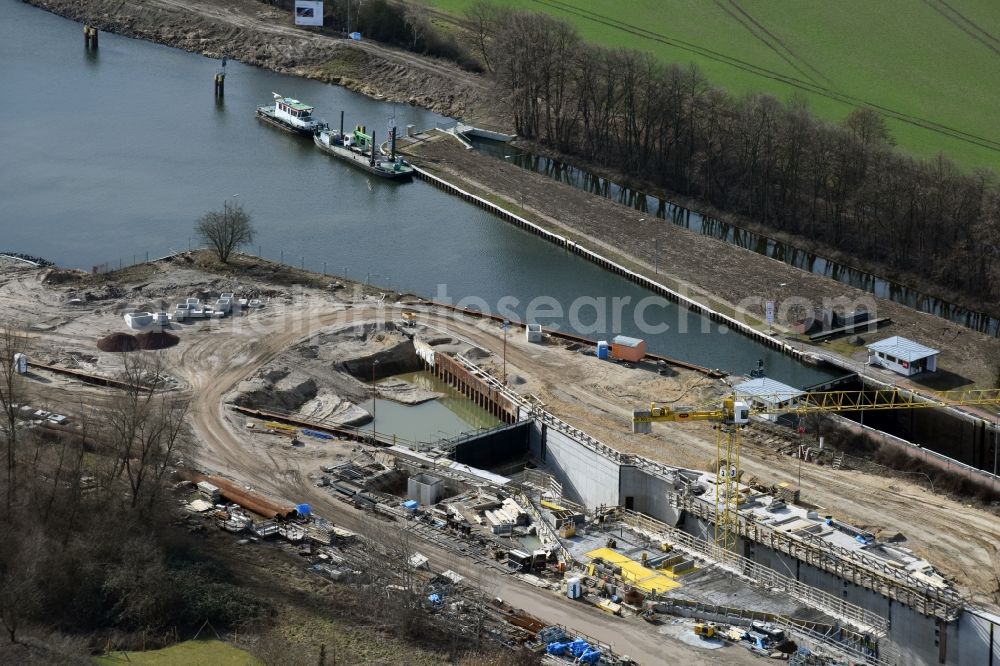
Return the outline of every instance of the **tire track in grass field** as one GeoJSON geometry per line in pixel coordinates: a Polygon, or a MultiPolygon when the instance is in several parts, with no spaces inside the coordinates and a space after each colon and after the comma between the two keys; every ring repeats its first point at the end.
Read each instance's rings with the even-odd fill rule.
{"type": "Polygon", "coordinates": [[[958,29],[996,54],[1000,56],[1000,48],[995,44],[990,41],[992,35],[984,30],[956,11],[949,5],[943,2],[937,3],[932,0],[923,0],[925,4],[936,12],[958,29]],[[952,12],[958,16],[958,18],[952,15],[952,12]]]}
{"type": "Polygon", "coordinates": [[[533,0],[537,3],[566,14],[574,15],[586,20],[604,25],[641,38],[660,43],[742,70],[751,74],[776,81],[798,89],[855,107],[869,107],[886,117],[996,152],[1000,154],[1000,140],[977,135],[927,118],[917,116],[829,88],[811,81],[784,74],[705,47],[630,24],[621,20],[578,7],[562,0],[533,0]]]}
{"type": "MultiPolygon", "coordinates": [[[[786,52],[796,62],[806,68],[818,77],[828,86],[832,86],[833,82],[820,71],[806,60],[793,51],[780,37],[772,32],[759,21],[755,18],[735,0],[729,0],[729,4],[738,12],[746,18],[749,22],[773,41],[778,46],[786,52]]],[[[803,72],[812,81],[819,83],[815,78],[803,72]]],[[[802,71],[797,66],[797,70],[802,71]]]]}
{"type": "Polygon", "coordinates": [[[797,72],[814,84],[821,85],[819,82],[801,67],[788,55],[768,38],[768,34],[766,30],[761,34],[752,24],[752,18],[749,22],[742,19],[736,12],[744,13],[735,2],[728,2],[733,8],[728,7],[720,0],[714,0],[714,4],[736,22],[745,29],[757,40],[763,44],[797,72]]]}
{"type": "Polygon", "coordinates": [[[924,2],[956,27],[996,54],[1000,56],[1000,41],[989,32],[957,10],[944,0],[924,0],[924,2]]]}

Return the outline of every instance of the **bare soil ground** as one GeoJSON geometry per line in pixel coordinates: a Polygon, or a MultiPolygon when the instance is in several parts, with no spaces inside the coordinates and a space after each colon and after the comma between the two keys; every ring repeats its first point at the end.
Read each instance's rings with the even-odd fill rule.
{"type": "MultiPolygon", "coordinates": [[[[416,163],[513,211],[522,212],[534,222],[611,258],[723,313],[735,315],[762,331],[763,299],[776,299],[779,328],[784,305],[797,301],[817,309],[825,303],[872,303],[869,309],[879,317],[891,317],[892,323],[877,332],[863,335],[867,342],[898,334],[941,350],[939,366],[947,376],[946,385],[930,384],[936,390],[971,384],[989,387],[995,379],[995,366],[1000,360],[1000,339],[993,338],[842,284],[682,228],[497,159],[464,148],[456,141],[444,137],[414,146],[416,163]]],[[[837,354],[858,361],[863,354],[843,343],[811,345],[791,335],[788,341],[800,348],[825,354],[837,354]]],[[[898,376],[885,376],[903,384],[898,376]]]]}
{"type": "MultiPolygon", "coordinates": [[[[312,278],[319,286],[289,287],[290,274],[272,275],[263,262],[243,257],[241,266],[247,274],[270,274],[274,279],[236,278],[232,266],[221,275],[199,267],[199,261],[161,262],[103,276],[77,276],[46,270],[13,268],[0,271],[0,314],[4,321],[15,319],[33,332],[30,357],[112,377],[121,369],[122,354],[98,352],[95,341],[111,332],[126,330],[121,314],[141,292],[160,295],[168,302],[215,289],[240,293],[240,289],[272,294],[269,305],[252,315],[221,321],[205,321],[172,327],[181,344],[158,353],[180,396],[191,396],[190,425],[200,445],[197,467],[222,474],[263,493],[313,504],[314,510],[345,527],[364,532],[370,518],[336,500],[311,483],[320,465],[342,461],[357,453],[352,443],[309,443],[293,448],[286,438],[246,430],[246,420],[226,409],[225,400],[239,384],[288,351],[322,332],[355,324],[366,326],[399,316],[387,311],[386,298],[350,288],[329,289],[330,279],[312,278]],[[69,305],[69,300],[90,292],[86,305],[69,305]]],[[[610,620],[597,609],[568,604],[555,595],[512,579],[496,580],[495,591],[509,603],[532,612],[550,623],[564,623],[610,644],[647,664],[671,658],[698,666],[718,663],[743,664],[755,659],[740,647],[712,653],[711,657],[677,640],[664,640],[639,621],[610,620]]],[[[114,393],[37,369],[29,376],[34,403],[65,413],[82,415],[114,400],[114,393]]],[[[408,306],[420,311],[419,323],[445,347],[490,346],[492,363],[498,366],[499,330],[480,330],[481,322],[419,306],[408,306]]],[[[555,346],[553,367],[573,367],[573,376],[593,381],[587,392],[611,386],[620,393],[637,380],[633,370],[602,363],[594,373],[594,359],[555,346]]],[[[483,576],[476,563],[427,542],[419,547],[436,568],[453,569],[475,581],[483,576]]],[[[686,382],[702,383],[701,376],[684,374],[666,378],[647,372],[651,390],[666,394],[684,392],[686,382]]],[[[527,360],[516,368],[524,390],[540,389],[545,386],[527,360]]],[[[357,339],[345,339],[351,357],[361,351],[357,339]]],[[[533,348],[527,354],[543,354],[544,348],[533,348]]]]}
{"type": "MultiPolygon", "coordinates": [[[[314,501],[321,511],[344,512],[308,481],[318,465],[350,455],[350,450],[324,450],[319,444],[293,448],[265,435],[248,436],[244,421],[225,409],[225,397],[243,381],[292,348],[327,328],[394,318],[377,296],[348,288],[286,287],[288,275],[270,280],[223,276],[188,262],[160,263],[114,275],[82,278],[87,286],[61,278],[62,284],[45,283],[52,271],[5,266],[0,273],[0,312],[4,321],[19,320],[33,330],[32,357],[112,376],[120,366],[121,355],[98,352],[94,344],[99,337],[126,329],[118,311],[139,293],[155,294],[172,301],[190,294],[240,283],[243,288],[275,294],[266,308],[254,315],[222,322],[204,322],[175,328],[181,344],[159,353],[180,394],[192,396],[191,425],[201,444],[199,466],[226,474],[246,484],[297,501],[314,501]],[[84,306],[66,304],[84,291],[96,296],[84,306]]],[[[774,452],[777,443],[749,435],[745,443],[743,466],[747,473],[771,482],[797,482],[800,472],[803,499],[848,522],[885,534],[903,533],[909,546],[951,577],[977,603],[996,605],[1000,588],[1000,518],[994,509],[933,494],[908,480],[807,464],[774,452]]],[[[716,456],[714,433],[705,425],[657,425],[651,437],[630,434],[631,409],[652,399],[699,404],[723,392],[723,384],[688,371],[665,377],[649,371],[602,362],[557,344],[529,344],[521,336],[507,335],[507,372],[517,378],[516,390],[536,395],[552,412],[621,451],[640,454],[673,465],[703,468],[716,456]]],[[[473,345],[492,352],[482,363],[499,374],[503,335],[499,326],[411,303],[425,329],[461,345],[473,345]]],[[[37,370],[33,385],[48,407],[63,411],[84,410],[113,398],[113,393],[37,370]]],[[[270,274],[257,260],[245,259],[247,274],[270,274]]],[[[524,603],[541,603],[555,614],[566,610],[530,595],[524,603]]],[[[443,551],[436,554],[449,565],[470,567],[443,551]]],[[[344,526],[364,527],[357,517],[344,526]]],[[[510,595],[529,594],[513,585],[510,595]]],[[[314,278],[319,285],[331,280],[314,278]]]]}

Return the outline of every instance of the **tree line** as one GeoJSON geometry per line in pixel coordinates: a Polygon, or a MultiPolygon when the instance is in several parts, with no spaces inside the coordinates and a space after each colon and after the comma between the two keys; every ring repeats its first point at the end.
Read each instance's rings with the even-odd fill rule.
{"type": "Polygon", "coordinates": [[[878,265],[892,274],[929,282],[945,294],[958,293],[996,312],[1000,278],[1000,187],[993,172],[984,168],[965,173],[943,155],[924,161],[897,151],[881,115],[869,108],[857,109],[838,125],[814,117],[800,97],[783,102],[765,94],[732,95],[710,84],[697,67],[662,63],[648,53],[625,49],[609,49],[585,43],[569,23],[546,15],[519,11],[480,1],[465,15],[480,59],[509,104],[517,133],[558,151],[615,170],[637,180],[710,203],[714,207],[878,265]]]}

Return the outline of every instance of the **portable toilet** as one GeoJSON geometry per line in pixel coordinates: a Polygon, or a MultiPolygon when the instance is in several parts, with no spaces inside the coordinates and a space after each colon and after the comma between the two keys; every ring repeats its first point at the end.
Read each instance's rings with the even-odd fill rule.
{"type": "Polygon", "coordinates": [[[636,338],[618,335],[612,340],[611,349],[611,357],[617,360],[633,362],[640,362],[646,353],[646,341],[636,338]]]}
{"type": "Polygon", "coordinates": [[[609,357],[609,345],[607,341],[598,341],[597,345],[596,354],[597,358],[603,360],[607,360],[609,357]]]}
{"type": "Polygon", "coordinates": [[[27,375],[27,370],[28,360],[26,354],[22,353],[15,353],[13,357],[13,368],[16,374],[21,375],[27,375]]]}

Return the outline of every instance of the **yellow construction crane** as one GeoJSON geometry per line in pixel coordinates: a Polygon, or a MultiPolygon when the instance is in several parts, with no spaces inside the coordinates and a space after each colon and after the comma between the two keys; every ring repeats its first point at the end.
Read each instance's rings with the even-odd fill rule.
{"type": "Polygon", "coordinates": [[[753,415],[834,413],[859,411],[934,408],[953,406],[983,406],[1000,407],[1000,389],[974,389],[939,392],[927,395],[919,395],[897,388],[859,391],[797,392],[767,394],[742,397],[735,393],[722,399],[720,404],[703,408],[684,407],[652,403],[649,410],[633,410],[633,433],[649,433],[653,422],[711,421],[717,434],[715,543],[723,553],[735,550],[737,535],[738,481],[740,477],[740,431],[749,425],[753,415]]]}

